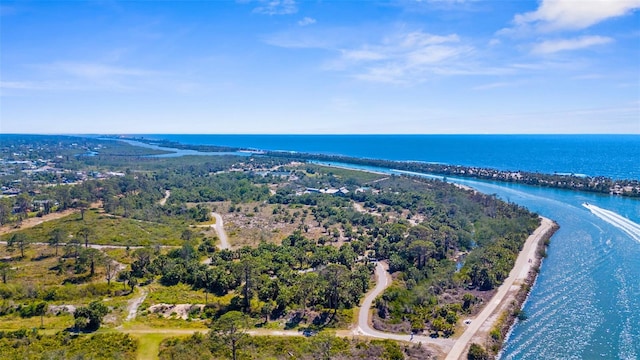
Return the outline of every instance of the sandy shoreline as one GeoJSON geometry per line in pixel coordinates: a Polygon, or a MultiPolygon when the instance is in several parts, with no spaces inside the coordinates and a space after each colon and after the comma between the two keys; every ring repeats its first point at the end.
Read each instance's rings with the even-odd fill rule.
{"type": "Polygon", "coordinates": [[[484,346],[490,331],[502,313],[510,307],[513,301],[515,301],[521,286],[526,283],[533,268],[539,264],[538,258],[536,254],[538,247],[555,227],[555,223],[551,220],[547,218],[541,217],[541,225],[527,239],[523,247],[518,256],[514,266],[508,276],[485,307],[476,317],[471,319],[471,322],[463,333],[457,340],[453,347],[446,357],[447,360],[451,360],[464,359],[468,348],[473,341],[484,346]]]}

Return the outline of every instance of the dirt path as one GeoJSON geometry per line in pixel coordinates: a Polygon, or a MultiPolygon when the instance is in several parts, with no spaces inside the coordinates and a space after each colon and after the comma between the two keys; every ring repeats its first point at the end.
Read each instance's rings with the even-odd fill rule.
{"type": "Polygon", "coordinates": [[[351,333],[354,335],[366,336],[371,337],[427,344],[434,346],[443,353],[447,353],[454,343],[454,339],[436,338],[432,338],[427,336],[417,335],[413,336],[400,334],[382,332],[372,328],[369,323],[372,304],[375,300],[392,282],[391,277],[387,272],[388,266],[383,260],[377,264],[375,271],[376,279],[376,287],[367,293],[361,306],[358,310],[358,321],[357,328],[351,333]]]}
{"type": "MultiPolygon", "coordinates": [[[[125,248],[134,249],[138,249],[147,247],[149,246],[139,246],[117,245],[108,245],[92,244],[88,244],[88,247],[91,248],[100,250],[107,249],[127,249],[125,248]]],[[[50,243],[40,242],[33,242],[28,245],[45,246],[50,246],[50,243]]],[[[169,245],[160,245],[160,248],[178,248],[181,246],[169,245]]],[[[70,244],[68,243],[59,243],[57,247],[64,247],[70,244]]],[[[0,245],[5,245],[8,243],[5,241],[0,241],[0,245]]],[[[84,242],[79,245],[84,248],[84,242]]]]}
{"type": "MultiPolygon", "coordinates": [[[[215,224],[209,225],[215,230],[217,235],[220,240],[220,244],[218,246],[221,251],[225,249],[230,250],[231,246],[228,240],[228,237],[224,229],[224,225],[223,220],[220,214],[213,212],[211,214],[216,220],[215,224]]],[[[211,262],[211,258],[207,258],[203,260],[202,259],[201,264],[209,265],[211,262]]]]}
{"type": "Polygon", "coordinates": [[[130,299],[128,302],[127,307],[128,314],[125,320],[125,321],[129,321],[134,320],[137,314],[137,311],[140,306],[144,300],[145,300],[148,293],[149,292],[145,289],[141,289],[141,293],[139,297],[130,299]]]}
{"type": "Polygon", "coordinates": [[[165,190],[165,194],[164,198],[159,201],[159,205],[164,206],[166,203],[171,194],[170,190],[165,190]]]}
{"type": "Polygon", "coordinates": [[[473,319],[463,334],[459,337],[446,358],[446,360],[466,359],[466,351],[472,339],[479,331],[485,338],[504,307],[508,306],[513,300],[519,289],[521,284],[525,281],[534,263],[538,243],[553,227],[553,221],[546,218],[542,218],[542,223],[526,241],[524,246],[519,254],[515,264],[508,277],[498,289],[496,293],[482,311],[473,319]]]}
{"type": "Polygon", "coordinates": [[[231,247],[229,243],[227,235],[224,229],[224,225],[222,217],[219,213],[211,212],[212,216],[216,219],[216,223],[213,226],[220,240],[220,244],[219,246],[221,250],[226,249],[230,249],[231,247]]]}
{"type": "Polygon", "coordinates": [[[33,227],[48,221],[59,219],[75,213],[80,212],[80,210],[76,209],[68,209],[61,212],[57,212],[48,214],[41,217],[37,217],[31,218],[24,220],[18,228],[14,225],[7,225],[0,227],[0,235],[11,233],[16,231],[33,227]]]}
{"type": "MultiPolygon", "coordinates": [[[[210,330],[207,328],[194,329],[174,328],[147,328],[145,329],[122,329],[121,332],[131,334],[165,334],[186,335],[190,335],[198,332],[205,333],[210,330]]],[[[304,336],[301,331],[293,330],[282,330],[260,329],[253,329],[245,331],[250,335],[259,336],[304,336]]]]}

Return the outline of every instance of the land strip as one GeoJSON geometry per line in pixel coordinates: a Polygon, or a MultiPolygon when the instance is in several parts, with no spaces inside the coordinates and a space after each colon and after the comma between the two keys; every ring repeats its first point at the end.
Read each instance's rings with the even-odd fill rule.
{"type": "Polygon", "coordinates": [[[485,307],[471,322],[465,331],[457,340],[447,355],[446,360],[451,360],[464,359],[468,347],[473,340],[477,342],[483,342],[499,316],[515,299],[521,285],[525,283],[535,263],[536,256],[536,252],[539,242],[543,240],[549,231],[552,231],[554,224],[552,220],[542,217],[541,225],[528,238],[519,254],[515,264],[508,277],[498,289],[496,293],[485,307]]]}

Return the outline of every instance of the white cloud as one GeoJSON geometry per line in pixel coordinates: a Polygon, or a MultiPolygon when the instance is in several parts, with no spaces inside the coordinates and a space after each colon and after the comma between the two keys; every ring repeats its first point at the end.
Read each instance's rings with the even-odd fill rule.
{"type": "Polygon", "coordinates": [[[586,1],[566,0],[542,0],[539,7],[536,11],[515,15],[513,22],[516,28],[526,28],[532,26],[536,29],[543,31],[566,30],[576,30],[583,29],[603,21],[628,14],[639,8],[640,8],[640,0],[590,0],[586,1]]]}
{"type": "Polygon", "coordinates": [[[156,88],[168,75],[167,73],[123,66],[116,66],[98,62],[56,62],[47,64],[27,65],[32,70],[31,79],[24,79],[16,81],[5,81],[1,83],[0,87],[7,90],[40,91],[67,91],[90,90],[105,90],[126,91],[144,88],[156,88]]]}
{"type": "Polygon", "coordinates": [[[121,76],[147,76],[157,74],[156,72],[133,68],[122,67],[107,65],[99,63],[86,63],[64,62],[59,62],[43,66],[43,68],[54,71],[64,73],[78,77],[88,79],[104,79],[121,76]]]}
{"type": "Polygon", "coordinates": [[[316,21],[314,18],[308,17],[304,17],[304,18],[300,20],[297,22],[299,26],[306,26],[311,25],[316,23],[316,21]]]}
{"type": "Polygon", "coordinates": [[[477,86],[472,89],[474,90],[487,90],[505,87],[512,86],[516,83],[502,82],[493,82],[495,83],[490,83],[477,86]]]}
{"type": "Polygon", "coordinates": [[[346,59],[357,61],[367,61],[382,60],[388,57],[386,54],[372,50],[364,49],[357,49],[355,50],[342,50],[343,56],[346,59]]]}
{"type": "Polygon", "coordinates": [[[296,2],[293,0],[260,0],[261,6],[254,8],[253,12],[256,13],[268,15],[287,15],[297,13],[298,10],[296,2]]]}
{"type": "Polygon", "coordinates": [[[466,54],[471,54],[474,49],[470,46],[461,44],[458,35],[454,34],[443,36],[416,31],[397,35],[383,39],[379,44],[361,46],[357,48],[341,50],[341,57],[332,65],[332,69],[341,70],[345,69],[354,73],[355,78],[372,82],[403,83],[422,81],[431,74],[452,74],[457,71],[449,69],[456,66],[456,62],[466,54]]]}
{"type": "Polygon", "coordinates": [[[531,51],[535,54],[550,54],[562,51],[566,51],[582,49],[598,45],[607,44],[613,42],[612,38],[600,36],[584,36],[578,38],[554,40],[547,40],[535,45],[531,51]]]}

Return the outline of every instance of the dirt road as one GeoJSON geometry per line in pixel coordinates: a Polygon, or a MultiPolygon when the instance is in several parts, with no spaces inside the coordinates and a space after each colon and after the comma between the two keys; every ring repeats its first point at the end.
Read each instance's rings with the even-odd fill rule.
{"type": "Polygon", "coordinates": [[[129,321],[134,320],[137,314],[137,311],[140,306],[144,301],[145,300],[148,293],[146,289],[142,288],[141,289],[141,293],[138,297],[130,299],[128,303],[127,308],[128,314],[125,320],[125,321],[129,321]]]}
{"type": "Polygon", "coordinates": [[[165,194],[164,198],[159,201],[159,205],[164,206],[166,203],[171,194],[170,190],[165,190],[165,194]]]}
{"type": "Polygon", "coordinates": [[[354,335],[358,335],[386,339],[426,344],[432,345],[442,352],[447,353],[454,343],[454,339],[436,338],[420,335],[415,336],[400,334],[382,332],[374,329],[370,326],[369,322],[372,304],[375,300],[391,283],[391,276],[387,273],[388,265],[382,261],[377,264],[375,271],[376,279],[376,287],[367,293],[361,306],[358,311],[358,326],[353,332],[354,335]]]}
{"type": "Polygon", "coordinates": [[[227,235],[224,229],[223,219],[222,218],[220,214],[213,212],[210,214],[216,219],[216,223],[213,226],[220,240],[220,249],[230,249],[231,247],[229,243],[227,235]]]}

